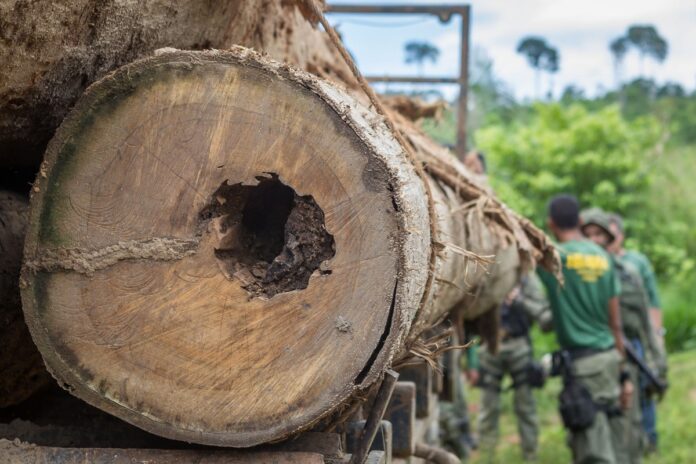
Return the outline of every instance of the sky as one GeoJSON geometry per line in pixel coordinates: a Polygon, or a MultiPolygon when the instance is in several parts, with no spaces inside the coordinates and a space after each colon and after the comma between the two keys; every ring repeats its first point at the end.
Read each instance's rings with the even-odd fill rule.
{"type": "MultiPolygon", "coordinates": [[[[505,82],[517,99],[534,98],[534,74],[524,57],[515,52],[519,39],[529,35],[541,36],[558,49],[561,57],[560,70],[553,79],[553,89],[556,96],[569,84],[579,86],[590,96],[616,86],[612,56],[607,45],[614,39],[624,34],[630,24],[653,24],[669,44],[669,55],[660,66],[646,59],[645,73],[659,82],[676,81],[689,90],[696,89],[696,0],[471,0],[472,12],[471,37],[473,48],[484,51],[493,61],[495,74],[505,82]]],[[[431,42],[442,51],[436,65],[426,64],[423,74],[427,76],[457,76],[459,67],[460,19],[455,17],[447,24],[440,23],[437,18],[417,15],[356,15],[329,13],[329,20],[339,31],[365,75],[417,75],[416,67],[404,63],[404,43],[414,40],[431,42]]],[[[331,4],[351,3],[372,4],[443,4],[447,0],[327,0],[331,4]]],[[[626,81],[641,74],[637,52],[631,50],[625,59],[623,74],[626,81]]],[[[456,86],[443,86],[442,91],[448,96],[456,95],[456,86]]],[[[545,94],[551,84],[544,76],[540,85],[545,94]]]]}

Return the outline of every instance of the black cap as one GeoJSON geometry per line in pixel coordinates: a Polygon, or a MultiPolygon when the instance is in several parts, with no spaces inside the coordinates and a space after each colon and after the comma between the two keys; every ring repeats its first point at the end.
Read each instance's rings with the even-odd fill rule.
{"type": "Polygon", "coordinates": [[[549,216],[555,225],[561,229],[569,230],[579,226],[579,219],[580,207],[576,196],[565,194],[554,196],[549,203],[548,210],[549,216]]]}

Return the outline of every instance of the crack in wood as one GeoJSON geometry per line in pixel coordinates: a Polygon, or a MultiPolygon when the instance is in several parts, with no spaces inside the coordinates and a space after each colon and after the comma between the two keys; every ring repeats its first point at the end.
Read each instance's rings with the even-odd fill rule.
{"type": "Polygon", "coordinates": [[[172,261],[179,260],[196,253],[200,242],[200,237],[185,239],[175,238],[158,237],[139,240],[119,241],[118,243],[97,249],[71,248],[40,248],[33,257],[28,257],[25,261],[25,267],[33,272],[44,271],[50,272],[57,271],[72,271],[83,274],[91,275],[96,271],[104,269],[124,260],[133,260],[172,261]]]}

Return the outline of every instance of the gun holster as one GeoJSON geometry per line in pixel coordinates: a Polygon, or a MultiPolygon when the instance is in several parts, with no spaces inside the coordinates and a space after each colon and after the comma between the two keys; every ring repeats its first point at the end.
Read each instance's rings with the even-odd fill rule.
{"type": "Polygon", "coordinates": [[[559,411],[565,427],[572,431],[581,431],[589,427],[593,424],[599,408],[593,399],[588,389],[577,380],[572,371],[572,360],[569,352],[562,350],[553,354],[552,372],[556,375],[563,375],[563,388],[559,395],[559,411]]]}
{"type": "Polygon", "coordinates": [[[529,363],[526,369],[527,382],[532,388],[536,388],[540,389],[544,387],[546,379],[546,377],[543,366],[539,362],[533,361],[529,363]]]}

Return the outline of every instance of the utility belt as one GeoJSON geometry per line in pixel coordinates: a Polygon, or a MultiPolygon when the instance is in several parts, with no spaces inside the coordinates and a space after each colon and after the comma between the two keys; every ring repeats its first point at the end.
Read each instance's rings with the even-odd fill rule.
{"type": "Polygon", "coordinates": [[[559,411],[565,427],[571,431],[578,432],[586,429],[592,425],[598,412],[604,412],[609,418],[622,415],[621,409],[614,405],[599,403],[593,399],[590,392],[576,377],[573,372],[573,361],[608,351],[614,348],[601,349],[591,348],[575,348],[558,351],[553,354],[552,375],[563,375],[563,388],[559,395],[559,411]]]}
{"type": "MultiPolygon", "coordinates": [[[[530,362],[523,368],[511,373],[512,383],[506,390],[515,389],[524,385],[528,385],[533,388],[543,388],[546,379],[546,375],[541,364],[530,359],[530,362]]],[[[503,375],[494,373],[489,371],[483,367],[479,367],[479,381],[477,385],[481,389],[493,391],[500,393],[503,390],[501,386],[503,375]]]]}
{"type": "MultiPolygon", "coordinates": [[[[581,347],[583,348],[570,348],[554,353],[554,359],[558,353],[567,352],[569,356],[571,361],[576,361],[583,358],[602,353],[609,351],[613,349],[613,347],[603,348],[604,349],[581,347]]],[[[572,366],[569,365],[569,370],[572,366]]],[[[560,371],[559,374],[563,374],[560,371]]]]}

